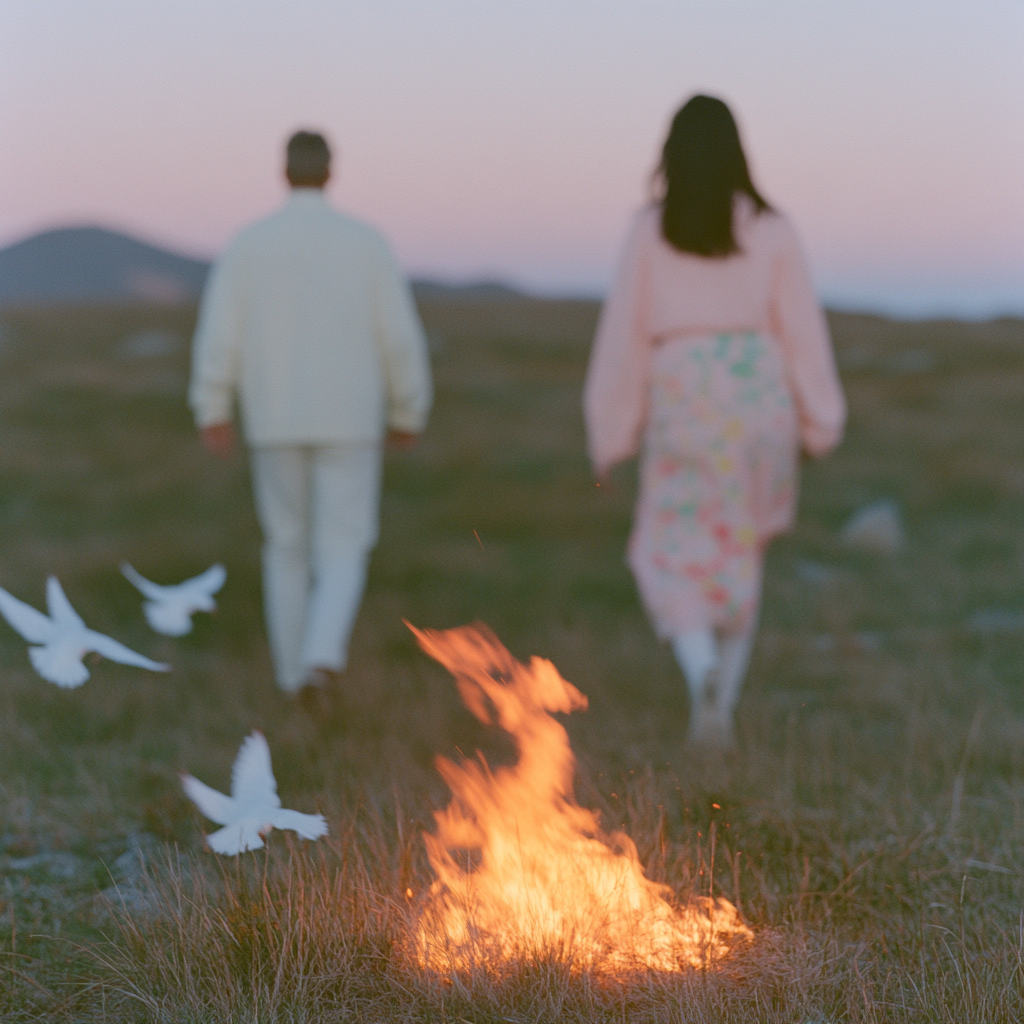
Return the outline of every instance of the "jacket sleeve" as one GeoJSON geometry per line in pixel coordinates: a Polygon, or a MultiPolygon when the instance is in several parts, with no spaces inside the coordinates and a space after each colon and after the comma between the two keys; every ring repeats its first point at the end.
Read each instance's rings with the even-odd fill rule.
{"type": "Polygon", "coordinates": [[[238,381],[240,345],[243,313],[240,300],[237,262],[228,251],[212,268],[204,288],[192,350],[192,367],[188,398],[198,428],[231,420],[238,381]]]}
{"type": "Polygon", "coordinates": [[[387,425],[389,429],[418,434],[424,430],[433,399],[433,393],[427,341],[411,292],[386,244],[381,239],[377,245],[374,291],[375,332],[384,376],[387,425]]]}
{"type": "Polygon", "coordinates": [[[789,382],[798,415],[801,440],[806,451],[813,456],[825,455],[841,442],[846,418],[846,402],[836,367],[827,323],[817,299],[795,234],[787,222],[780,219],[784,238],[774,269],[770,307],[771,329],[782,347],[789,382]]]}
{"type": "Polygon", "coordinates": [[[647,414],[651,344],[649,321],[650,280],[644,242],[644,217],[642,213],[635,221],[627,237],[614,281],[602,309],[585,379],[583,401],[589,453],[595,473],[601,477],[615,464],[637,454],[647,414]]]}

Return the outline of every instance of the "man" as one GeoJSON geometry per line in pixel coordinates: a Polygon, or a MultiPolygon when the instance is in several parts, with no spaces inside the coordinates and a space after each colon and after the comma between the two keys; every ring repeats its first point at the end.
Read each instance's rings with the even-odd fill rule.
{"type": "Polygon", "coordinates": [[[377,539],[382,440],[408,448],[424,428],[432,397],[426,341],[407,284],[403,281],[383,237],[371,227],[332,210],[322,193],[330,174],[330,151],[322,135],[301,130],[288,141],[286,175],[292,194],[283,209],[243,230],[213,267],[204,293],[195,337],[189,401],[206,448],[226,458],[234,451],[233,402],[238,397],[243,435],[249,446],[256,508],[264,536],[263,563],[265,613],[277,684],[283,691],[313,696],[347,665],[349,639],[364,589],[368,556],[377,539]]]}

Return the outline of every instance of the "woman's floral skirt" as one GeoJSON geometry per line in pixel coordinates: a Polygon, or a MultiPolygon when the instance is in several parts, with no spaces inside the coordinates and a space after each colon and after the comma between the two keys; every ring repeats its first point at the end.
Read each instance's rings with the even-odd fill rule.
{"type": "Polygon", "coordinates": [[[778,343],[769,335],[751,332],[670,339],[653,352],[648,422],[640,473],[640,488],[628,558],[644,603],[662,638],[705,626],[741,627],[756,611],[760,595],[763,548],[771,537],[792,527],[797,489],[798,428],[778,343]]]}

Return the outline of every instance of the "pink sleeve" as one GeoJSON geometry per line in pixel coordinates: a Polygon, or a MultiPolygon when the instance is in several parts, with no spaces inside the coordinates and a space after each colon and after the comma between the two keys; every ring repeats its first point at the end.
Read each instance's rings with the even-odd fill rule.
{"type": "Polygon", "coordinates": [[[636,454],[646,417],[651,338],[648,327],[649,277],[645,248],[645,214],[636,219],[627,238],[613,285],[603,305],[586,375],[583,400],[590,458],[596,474],[602,475],[615,464],[636,454]]]}
{"type": "Polygon", "coordinates": [[[772,332],[780,343],[787,366],[787,373],[798,415],[802,444],[810,455],[819,456],[826,454],[841,442],[846,418],[846,402],[836,368],[827,322],[815,295],[795,234],[783,219],[782,226],[786,237],[778,255],[773,277],[770,314],[772,332]]]}

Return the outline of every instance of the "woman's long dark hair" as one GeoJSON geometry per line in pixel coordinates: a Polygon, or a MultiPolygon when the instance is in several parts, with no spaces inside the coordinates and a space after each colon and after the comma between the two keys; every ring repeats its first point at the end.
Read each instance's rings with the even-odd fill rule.
{"type": "Polygon", "coordinates": [[[735,120],[727,105],[720,99],[696,94],[676,113],[664,146],[658,173],[664,185],[661,222],[663,237],[678,250],[707,257],[724,257],[739,251],[733,230],[733,203],[736,192],[746,193],[751,199],[758,213],[772,209],[752,183],[735,120]]]}

